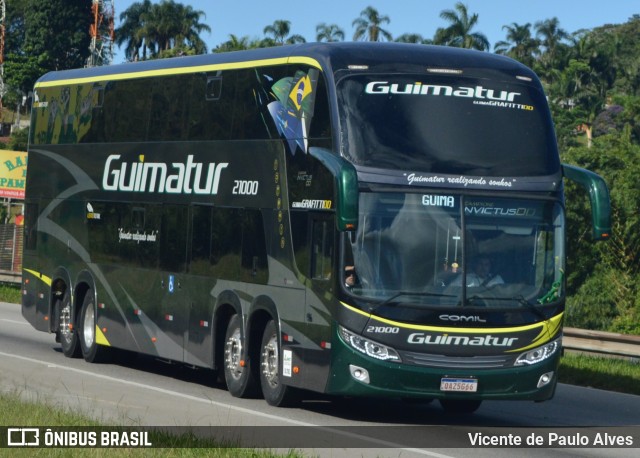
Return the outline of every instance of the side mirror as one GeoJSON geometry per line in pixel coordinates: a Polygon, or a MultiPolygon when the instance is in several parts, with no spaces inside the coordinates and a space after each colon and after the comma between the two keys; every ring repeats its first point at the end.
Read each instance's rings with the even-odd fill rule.
{"type": "Polygon", "coordinates": [[[316,147],[309,147],[310,154],[317,159],[327,168],[334,178],[334,186],[336,202],[336,223],[339,231],[352,231],[356,229],[358,221],[358,205],[359,197],[357,173],[353,165],[339,156],[327,149],[316,147]]]}
{"type": "Polygon", "coordinates": [[[595,173],[572,165],[562,164],[563,176],[579,184],[588,191],[592,213],[592,232],[594,240],[607,240],[611,234],[611,206],[608,188],[602,177],[595,173]]]}

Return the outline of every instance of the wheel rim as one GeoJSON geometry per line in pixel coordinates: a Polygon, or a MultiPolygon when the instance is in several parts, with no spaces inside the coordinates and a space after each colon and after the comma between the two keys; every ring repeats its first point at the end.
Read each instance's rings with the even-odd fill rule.
{"type": "Polygon", "coordinates": [[[59,332],[62,337],[66,342],[70,342],[72,338],[71,321],[71,308],[70,303],[65,303],[60,310],[59,321],[59,332]]]}
{"type": "Polygon", "coordinates": [[[278,347],[276,334],[274,332],[270,337],[267,343],[263,348],[261,356],[261,368],[264,379],[269,385],[269,386],[273,388],[277,387],[279,383],[278,372],[278,347]]]}
{"type": "Polygon", "coordinates": [[[242,353],[242,342],[240,329],[236,328],[226,341],[225,346],[225,366],[232,377],[237,380],[241,377],[243,369],[241,365],[242,353]]]}
{"type": "Polygon", "coordinates": [[[85,344],[87,348],[91,348],[93,345],[95,337],[95,318],[93,305],[91,304],[85,308],[83,323],[83,335],[85,344]]]}

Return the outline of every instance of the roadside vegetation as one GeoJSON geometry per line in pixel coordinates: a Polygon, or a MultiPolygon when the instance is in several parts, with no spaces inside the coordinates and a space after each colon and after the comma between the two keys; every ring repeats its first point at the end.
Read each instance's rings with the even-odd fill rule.
{"type": "MultiPolygon", "coordinates": [[[[191,434],[176,436],[160,431],[149,431],[149,442],[156,445],[156,448],[105,448],[103,453],[91,448],[51,448],[47,449],[11,448],[0,448],[0,457],[31,456],[36,452],[41,456],[51,457],[88,456],[105,456],[114,457],[144,456],[149,457],[201,457],[205,448],[207,455],[225,458],[268,458],[277,457],[296,458],[304,456],[294,451],[284,454],[279,454],[265,450],[240,448],[197,437],[191,434]]],[[[60,427],[97,429],[107,427],[105,423],[101,423],[79,413],[73,412],[45,401],[30,402],[22,400],[19,393],[0,393],[0,427],[60,427]]],[[[119,431],[117,424],[113,429],[109,426],[108,431],[119,431]]]]}
{"type": "Polygon", "coordinates": [[[631,394],[640,396],[640,360],[621,359],[569,353],[565,353],[561,360],[559,372],[559,381],[563,383],[631,394]]]}
{"type": "Polygon", "coordinates": [[[19,304],[21,303],[21,291],[19,286],[12,284],[6,284],[0,283],[0,302],[3,302],[19,304]]]}

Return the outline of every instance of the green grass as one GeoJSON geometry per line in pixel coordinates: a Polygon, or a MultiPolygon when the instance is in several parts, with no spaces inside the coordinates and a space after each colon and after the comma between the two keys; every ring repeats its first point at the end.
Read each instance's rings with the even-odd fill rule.
{"type": "Polygon", "coordinates": [[[21,303],[21,290],[19,285],[15,284],[4,283],[0,283],[0,302],[3,302],[19,304],[21,303]]]}
{"type": "Polygon", "coordinates": [[[640,396],[640,360],[633,361],[621,359],[567,353],[562,357],[559,372],[559,381],[564,383],[632,394],[640,396]]]}
{"type": "MultiPolygon", "coordinates": [[[[122,448],[100,448],[96,449],[72,448],[30,449],[15,448],[7,449],[0,448],[0,457],[27,456],[37,455],[49,457],[101,456],[118,457],[138,456],[153,457],[199,457],[204,454],[224,458],[269,458],[285,456],[289,458],[299,458],[303,456],[293,450],[284,455],[273,453],[267,450],[247,449],[228,446],[224,446],[211,440],[199,438],[192,435],[175,436],[162,432],[150,431],[149,439],[152,444],[161,444],[161,448],[132,449],[122,448]]],[[[72,428],[89,427],[98,428],[107,426],[88,417],[51,404],[47,402],[32,402],[21,400],[19,393],[0,393],[0,427],[65,427],[72,428]]],[[[119,430],[117,426],[106,428],[110,431],[119,430]]]]}

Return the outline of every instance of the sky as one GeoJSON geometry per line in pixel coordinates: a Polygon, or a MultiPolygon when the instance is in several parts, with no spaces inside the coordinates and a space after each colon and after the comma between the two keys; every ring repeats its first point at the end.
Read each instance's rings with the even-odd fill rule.
{"type": "MultiPolygon", "coordinates": [[[[230,35],[260,39],[264,37],[263,29],[277,20],[288,20],[291,24],[291,34],[302,35],[308,42],[315,41],[316,27],[319,23],[335,24],[344,30],[346,40],[352,40],[354,30],[352,23],[366,7],[372,6],[382,15],[389,16],[390,22],[383,26],[394,38],[406,33],[417,33],[426,38],[433,38],[436,29],[449,24],[439,17],[441,11],[454,8],[456,0],[320,0],[304,2],[288,0],[238,0],[234,1],[206,0],[174,0],[206,13],[200,20],[211,28],[211,33],[203,32],[200,37],[207,43],[209,50],[228,40],[230,35]]],[[[470,14],[478,13],[478,26],[472,31],[485,33],[491,45],[491,51],[495,42],[506,39],[503,25],[532,23],[554,17],[559,19],[560,27],[570,33],[583,29],[589,29],[607,24],[622,24],[635,14],[640,14],[640,3],[636,0],[464,0],[470,14]]],[[[119,15],[138,0],[114,0],[116,28],[120,25],[119,15]]],[[[115,46],[114,64],[125,62],[124,50],[115,46]]],[[[161,0],[151,0],[155,4],[161,0]]]]}

